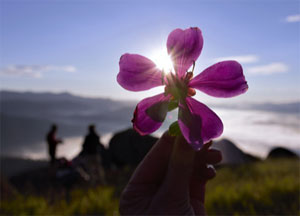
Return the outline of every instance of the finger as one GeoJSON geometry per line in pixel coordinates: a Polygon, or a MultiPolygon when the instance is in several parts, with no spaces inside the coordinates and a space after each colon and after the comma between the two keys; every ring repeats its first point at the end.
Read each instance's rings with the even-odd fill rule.
{"type": "Polygon", "coordinates": [[[203,164],[212,164],[214,165],[219,163],[222,159],[222,155],[220,151],[216,149],[208,149],[204,151],[201,151],[202,149],[200,151],[196,153],[194,165],[194,169],[200,169],[203,164]]]}
{"type": "Polygon", "coordinates": [[[215,170],[212,165],[203,165],[202,168],[201,175],[202,173],[201,177],[196,177],[193,175],[191,179],[190,186],[190,202],[196,215],[206,215],[205,210],[204,204],[205,200],[205,188],[206,182],[210,179],[214,178],[216,174],[215,170]]]}
{"type": "Polygon", "coordinates": [[[204,164],[206,163],[205,158],[205,156],[209,150],[210,146],[212,145],[212,141],[208,143],[202,146],[202,147],[197,153],[196,151],[195,161],[195,165],[200,164],[204,164]]]}
{"type": "Polygon", "coordinates": [[[171,153],[172,148],[175,138],[169,135],[167,130],[162,136],[154,145],[139,165],[135,171],[128,184],[156,184],[162,181],[162,177],[163,178],[167,169],[168,164],[171,153]]]}
{"type": "MultiPolygon", "coordinates": [[[[198,152],[196,154],[194,165],[193,173],[193,177],[199,178],[202,179],[207,179],[206,172],[212,172],[206,170],[207,166],[207,164],[215,164],[219,163],[222,159],[222,155],[220,151],[215,149],[207,149],[210,147],[205,147],[207,148],[203,148],[198,152]]],[[[207,180],[210,179],[209,177],[207,180]]]]}
{"type": "Polygon", "coordinates": [[[203,170],[199,176],[199,179],[203,181],[204,182],[205,182],[215,177],[216,175],[216,171],[213,165],[206,165],[205,169],[203,170]]]}
{"type": "Polygon", "coordinates": [[[208,165],[203,165],[199,173],[193,173],[190,183],[190,198],[200,201],[202,203],[204,203],[205,193],[205,186],[207,181],[215,177],[216,173],[214,168],[212,165],[206,166],[208,165]]]}
{"type": "Polygon", "coordinates": [[[207,153],[204,156],[204,162],[208,164],[215,164],[213,165],[220,163],[222,160],[222,156],[221,151],[211,148],[213,149],[208,149],[207,153]]]}
{"type": "Polygon", "coordinates": [[[141,215],[145,213],[145,209],[147,209],[152,200],[152,196],[156,193],[158,186],[164,177],[167,169],[171,152],[175,138],[170,136],[166,131],[161,138],[157,141],[139,165],[135,171],[126,187],[123,192],[120,198],[120,211],[122,215],[141,215]]]}
{"type": "Polygon", "coordinates": [[[168,169],[164,180],[158,192],[158,197],[165,202],[174,203],[183,199],[187,199],[189,196],[189,184],[191,175],[193,170],[193,166],[194,162],[195,152],[192,148],[186,141],[183,136],[178,136],[176,138],[174,147],[171,154],[168,169]]]}
{"type": "Polygon", "coordinates": [[[193,174],[191,178],[190,185],[190,197],[194,199],[196,199],[203,203],[204,203],[205,191],[205,185],[208,180],[214,178],[216,174],[214,167],[211,165],[206,165],[209,164],[215,164],[220,162],[222,158],[221,152],[215,149],[209,149],[212,143],[212,142],[209,143],[204,145],[202,149],[196,153],[193,174]]]}
{"type": "Polygon", "coordinates": [[[190,178],[193,168],[193,164],[194,160],[195,152],[182,136],[177,136],[172,151],[170,158],[169,165],[164,179],[153,199],[149,208],[151,210],[150,214],[171,215],[190,215],[194,214],[190,204],[189,195],[189,184],[190,178]]]}
{"type": "Polygon", "coordinates": [[[222,159],[222,155],[220,151],[215,149],[209,149],[209,146],[211,145],[205,146],[207,145],[207,143],[201,150],[196,153],[196,157],[195,158],[193,175],[201,176],[200,174],[205,171],[206,165],[209,164],[215,164],[219,163],[222,159]]]}
{"type": "Polygon", "coordinates": [[[222,159],[222,155],[220,151],[216,149],[210,148],[211,144],[212,146],[212,141],[203,146],[196,154],[195,165],[200,164],[206,163],[207,164],[215,164],[219,163],[222,159]]]}

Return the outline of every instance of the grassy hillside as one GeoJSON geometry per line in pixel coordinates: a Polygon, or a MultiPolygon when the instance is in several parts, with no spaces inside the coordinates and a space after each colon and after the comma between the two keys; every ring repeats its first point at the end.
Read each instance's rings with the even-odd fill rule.
{"type": "MultiPolygon", "coordinates": [[[[282,159],[278,160],[270,160],[244,165],[229,167],[223,167],[218,170],[216,178],[208,183],[206,200],[207,214],[212,215],[299,215],[299,198],[300,190],[299,175],[300,167],[299,160],[293,159],[282,159]]],[[[72,191],[71,196],[71,200],[68,204],[63,200],[50,201],[40,197],[32,197],[17,196],[14,200],[1,202],[1,214],[26,215],[56,214],[63,215],[86,215],[90,214],[105,215],[116,215],[118,211],[118,199],[114,187],[97,187],[99,188],[86,190],[80,189],[72,191]]]]}

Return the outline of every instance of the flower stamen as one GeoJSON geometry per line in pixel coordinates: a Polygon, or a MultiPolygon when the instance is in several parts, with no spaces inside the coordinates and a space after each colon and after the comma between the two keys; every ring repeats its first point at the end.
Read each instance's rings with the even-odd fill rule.
{"type": "Polygon", "coordinates": [[[191,72],[193,73],[194,71],[195,65],[195,61],[193,61],[193,67],[191,72]]]}
{"type": "Polygon", "coordinates": [[[165,83],[165,73],[163,69],[162,71],[162,78],[161,76],[162,85],[166,84],[165,83]]]}
{"type": "Polygon", "coordinates": [[[196,93],[195,89],[193,88],[188,88],[187,95],[189,97],[194,96],[196,93]]]}

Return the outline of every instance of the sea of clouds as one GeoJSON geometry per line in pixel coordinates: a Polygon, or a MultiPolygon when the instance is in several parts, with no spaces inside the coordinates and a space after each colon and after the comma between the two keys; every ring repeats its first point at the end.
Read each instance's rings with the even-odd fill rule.
{"type": "MultiPolygon", "coordinates": [[[[214,111],[219,115],[223,122],[224,126],[224,131],[222,135],[219,139],[226,138],[234,142],[243,151],[262,158],[265,158],[271,149],[275,147],[284,147],[294,151],[300,155],[300,117],[299,113],[289,114],[291,113],[264,111],[233,109],[225,109],[215,108],[214,111]]],[[[59,146],[57,152],[57,157],[65,157],[70,159],[77,155],[80,152],[84,137],[84,136],[68,137],[64,139],[64,144],[59,146]]],[[[37,150],[29,149],[23,153],[23,156],[35,159],[43,159],[47,158],[47,148],[43,150],[37,150]]],[[[176,111],[168,114],[166,120],[160,130],[152,135],[159,137],[168,127],[172,122],[176,120],[176,111]]],[[[111,137],[112,137],[115,132],[127,128],[120,128],[120,125],[115,125],[115,129],[108,133],[102,134],[101,139],[102,143],[107,146],[111,137]]]]}

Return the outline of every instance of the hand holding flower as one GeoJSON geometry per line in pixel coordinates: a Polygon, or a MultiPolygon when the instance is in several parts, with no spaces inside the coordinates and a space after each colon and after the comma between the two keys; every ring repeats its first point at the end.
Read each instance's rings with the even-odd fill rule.
{"type": "Polygon", "coordinates": [[[145,99],[137,104],[132,122],[135,130],[142,135],[150,134],[158,129],[163,123],[168,111],[178,107],[178,120],[170,126],[169,131],[175,132],[176,137],[170,137],[166,132],[144,159],[135,172],[124,191],[120,203],[120,212],[124,215],[204,215],[204,194],[206,181],[215,175],[214,169],[206,165],[220,162],[221,156],[219,151],[209,149],[212,139],[219,137],[223,131],[223,124],[220,118],[211,110],[207,106],[192,98],[196,93],[195,88],[211,96],[218,97],[231,97],[239,95],[247,91],[248,87],[241,65],[235,61],[223,61],[211,66],[195,77],[194,76],[195,63],[202,50],[203,42],[202,34],[199,28],[190,28],[185,30],[176,29],[168,35],[167,46],[168,53],[172,59],[174,71],[167,74],[161,70],[148,58],[135,54],[124,54],[120,59],[119,65],[120,69],[117,79],[118,83],[127,90],[136,91],[141,91],[164,85],[165,89],[163,93],[145,99]],[[192,71],[188,71],[192,65],[192,71]]]}
{"type": "Polygon", "coordinates": [[[176,137],[172,137],[166,132],[158,142],[153,147],[138,167],[126,187],[121,197],[120,204],[120,211],[121,215],[205,215],[204,205],[205,185],[206,181],[214,177],[215,173],[214,169],[206,164],[215,164],[221,161],[222,156],[220,152],[213,149],[209,149],[210,144],[205,145],[201,150],[196,152],[185,140],[182,136],[176,137]]]}

